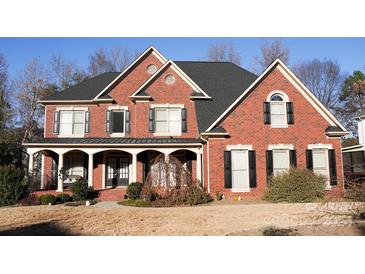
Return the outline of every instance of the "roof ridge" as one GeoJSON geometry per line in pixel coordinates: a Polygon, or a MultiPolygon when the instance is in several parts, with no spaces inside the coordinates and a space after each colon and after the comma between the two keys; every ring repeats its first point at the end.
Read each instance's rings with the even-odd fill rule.
{"type": "Polygon", "coordinates": [[[204,61],[192,60],[188,61],[180,60],[175,61],[176,60],[172,61],[176,63],[177,62],[193,63],[231,63],[233,62],[225,61],[204,61]]]}

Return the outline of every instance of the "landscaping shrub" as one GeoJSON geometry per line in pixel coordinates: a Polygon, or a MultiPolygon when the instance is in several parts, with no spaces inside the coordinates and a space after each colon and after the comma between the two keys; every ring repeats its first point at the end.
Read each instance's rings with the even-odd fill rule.
{"type": "Polygon", "coordinates": [[[71,185],[71,189],[73,200],[77,201],[89,199],[92,199],[95,192],[94,192],[93,188],[88,186],[88,183],[81,178],[72,183],[71,185]]]}
{"type": "Polygon", "coordinates": [[[355,181],[353,182],[348,182],[347,185],[347,189],[344,196],[345,198],[358,202],[365,202],[365,184],[363,184],[355,181]]]}
{"type": "Polygon", "coordinates": [[[263,236],[296,236],[298,235],[296,231],[297,230],[289,229],[291,228],[286,229],[282,228],[278,228],[274,226],[268,226],[263,229],[263,236]]]}
{"type": "Polygon", "coordinates": [[[56,200],[56,196],[55,196],[51,194],[44,194],[46,195],[41,195],[39,198],[39,200],[42,205],[55,204],[56,200]]]}
{"type": "Polygon", "coordinates": [[[216,191],[215,195],[216,197],[216,199],[217,201],[222,200],[223,196],[223,195],[220,191],[216,191]]]}
{"type": "Polygon", "coordinates": [[[196,185],[192,185],[190,186],[189,187],[188,185],[186,199],[187,197],[187,202],[190,206],[195,205],[207,203],[212,201],[212,198],[209,193],[207,193],[200,187],[196,185]]]}
{"type": "Polygon", "coordinates": [[[140,199],[141,192],[142,190],[143,184],[139,182],[132,182],[134,183],[129,184],[127,188],[127,197],[132,200],[135,200],[140,199]]]}
{"type": "Polygon", "coordinates": [[[69,202],[73,199],[72,198],[70,195],[63,193],[61,193],[57,195],[56,198],[56,203],[63,203],[61,204],[68,202],[69,202]]]}
{"type": "Polygon", "coordinates": [[[15,166],[11,165],[6,165],[4,166],[0,166],[0,206],[3,206],[15,204],[27,190],[27,181],[25,176],[25,172],[20,168],[16,168],[15,166]]]}
{"type": "Polygon", "coordinates": [[[144,207],[151,207],[151,203],[152,202],[139,199],[131,200],[127,199],[129,200],[125,200],[118,202],[118,204],[127,206],[144,207]]]}
{"type": "Polygon", "coordinates": [[[288,202],[292,203],[299,202],[312,202],[324,197],[325,191],[325,178],[322,176],[316,174],[309,170],[291,169],[288,171],[280,174],[276,176],[271,177],[269,184],[264,194],[263,199],[273,202],[288,202]]]}
{"type": "Polygon", "coordinates": [[[17,205],[24,206],[29,206],[40,205],[40,203],[39,198],[35,195],[31,193],[29,195],[25,196],[26,197],[20,199],[17,203],[17,205]]]}

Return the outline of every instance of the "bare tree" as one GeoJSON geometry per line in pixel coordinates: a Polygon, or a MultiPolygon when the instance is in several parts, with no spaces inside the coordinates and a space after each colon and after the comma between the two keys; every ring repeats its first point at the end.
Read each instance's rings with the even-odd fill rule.
{"type": "Polygon", "coordinates": [[[54,83],[58,90],[62,90],[66,89],[83,81],[86,77],[86,73],[79,68],[75,62],[67,62],[64,56],[58,55],[53,55],[50,62],[51,76],[54,82],[54,83]]]}
{"type": "Polygon", "coordinates": [[[314,60],[295,65],[293,70],[296,74],[301,80],[313,93],[322,103],[325,106],[332,111],[334,111],[338,105],[338,99],[341,92],[342,85],[345,78],[341,71],[340,66],[337,61],[326,59],[322,60],[314,59],[314,60]]]}
{"type": "Polygon", "coordinates": [[[10,122],[11,122],[12,114],[9,96],[8,85],[8,75],[7,68],[8,70],[8,65],[3,54],[0,54],[0,135],[1,141],[4,141],[9,138],[7,138],[8,134],[7,126],[9,126],[10,122]]]}
{"type": "Polygon", "coordinates": [[[19,73],[17,77],[13,80],[12,85],[15,94],[16,94],[19,123],[24,133],[23,132],[22,142],[31,140],[34,135],[37,131],[42,123],[43,119],[44,109],[38,102],[42,98],[54,91],[54,87],[48,83],[49,74],[42,66],[37,59],[32,59],[25,67],[23,71],[19,73]]]}
{"type": "Polygon", "coordinates": [[[209,61],[218,62],[231,62],[236,64],[239,65],[241,64],[241,55],[233,44],[222,43],[218,43],[216,44],[210,45],[208,49],[208,59],[209,61]]]}
{"type": "Polygon", "coordinates": [[[107,72],[114,72],[123,70],[132,60],[133,56],[127,47],[122,48],[118,47],[116,48],[112,48],[111,50],[107,51],[103,49],[98,49],[93,55],[89,56],[89,61],[88,70],[91,77],[107,72]]]}
{"type": "Polygon", "coordinates": [[[280,39],[274,39],[272,40],[264,40],[260,48],[261,54],[260,56],[255,56],[253,61],[254,65],[254,69],[257,73],[261,73],[263,71],[273,62],[278,58],[286,64],[290,63],[289,62],[289,58],[290,52],[289,48],[285,47],[285,46],[280,39]]]}

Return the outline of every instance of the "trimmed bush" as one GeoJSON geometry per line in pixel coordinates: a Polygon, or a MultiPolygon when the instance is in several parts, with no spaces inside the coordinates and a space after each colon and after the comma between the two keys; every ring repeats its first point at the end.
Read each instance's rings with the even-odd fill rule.
{"type": "Polygon", "coordinates": [[[126,206],[143,207],[151,207],[151,202],[149,201],[142,200],[138,199],[132,200],[129,199],[125,200],[118,202],[118,204],[126,206]]]}
{"type": "Polygon", "coordinates": [[[25,176],[25,172],[23,170],[12,165],[6,165],[4,166],[0,166],[0,206],[4,206],[11,205],[15,204],[27,190],[27,181],[25,176]]]}
{"type": "Polygon", "coordinates": [[[359,202],[365,202],[365,184],[357,182],[351,182],[347,183],[347,190],[345,193],[344,197],[351,200],[359,202]]]}
{"type": "Polygon", "coordinates": [[[207,203],[212,201],[213,200],[209,193],[207,193],[200,187],[196,185],[192,185],[187,188],[187,202],[190,206],[207,203]]]}
{"type": "Polygon", "coordinates": [[[325,191],[325,177],[318,175],[309,170],[303,169],[291,169],[288,171],[280,174],[276,176],[271,177],[270,180],[269,185],[265,192],[263,199],[273,202],[287,202],[292,203],[311,202],[315,201],[324,197],[325,191]]]}
{"type": "Polygon", "coordinates": [[[134,182],[130,184],[129,184],[127,188],[127,192],[126,192],[129,199],[133,200],[140,199],[141,192],[142,190],[143,184],[139,182],[134,182]]]}
{"type": "Polygon", "coordinates": [[[74,201],[78,201],[90,199],[94,192],[92,187],[89,187],[87,182],[81,178],[72,183],[71,186],[71,191],[73,195],[72,196],[74,201]]]}
{"type": "Polygon", "coordinates": [[[61,204],[68,202],[69,202],[73,199],[72,198],[70,195],[63,193],[61,193],[57,195],[56,198],[56,203],[63,203],[61,204]]]}
{"type": "Polygon", "coordinates": [[[55,204],[56,200],[56,196],[55,196],[51,194],[44,194],[46,195],[41,195],[39,198],[39,200],[41,204],[42,205],[55,204]]]}

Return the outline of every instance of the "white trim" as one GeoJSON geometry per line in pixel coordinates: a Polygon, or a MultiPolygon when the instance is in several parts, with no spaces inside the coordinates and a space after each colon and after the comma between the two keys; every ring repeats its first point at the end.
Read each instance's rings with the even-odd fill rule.
{"type": "Polygon", "coordinates": [[[167,103],[165,104],[152,104],[151,103],[150,108],[184,108],[184,104],[171,104],[167,103]]]}
{"type": "Polygon", "coordinates": [[[37,102],[41,104],[44,103],[91,103],[94,101],[90,100],[40,100],[37,102]]]}
{"type": "Polygon", "coordinates": [[[88,111],[88,107],[84,107],[72,106],[67,107],[65,106],[60,106],[62,107],[58,107],[57,106],[56,111],[88,111]]]}
{"type": "Polygon", "coordinates": [[[247,171],[247,175],[246,178],[242,178],[243,182],[244,182],[248,183],[248,187],[242,187],[236,188],[234,187],[233,172],[234,174],[233,165],[234,167],[233,154],[235,153],[232,153],[231,164],[232,181],[232,185],[231,192],[249,192],[250,190],[249,185],[250,187],[250,178],[249,159],[249,149],[235,149],[231,152],[240,152],[238,151],[244,152],[244,155],[246,155],[246,165],[245,167],[247,171]]]}
{"type": "Polygon", "coordinates": [[[175,105],[165,104],[167,105],[163,105],[157,106],[159,105],[154,105],[153,110],[155,113],[155,125],[157,121],[156,116],[156,110],[161,109],[159,110],[166,111],[166,116],[167,130],[170,130],[170,110],[179,110],[180,115],[179,125],[180,123],[179,130],[180,131],[174,132],[168,132],[170,131],[164,132],[156,132],[156,128],[155,127],[155,132],[152,134],[155,136],[182,136],[182,117],[181,119],[182,113],[182,108],[184,108],[184,106],[181,107],[181,105],[175,105]]]}
{"type": "Polygon", "coordinates": [[[230,134],[226,132],[222,133],[224,132],[216,132],[218,133],[210,132],[204,132],[200,134],[203,136],[227,136],[230,134]]]}
{"type": "Polygon", "coordinates": [[[233,150],[253,150],[253,146],[251,145],[238,144],[236,145],[228,145],[226,146],[226,150],[230,151],[233,150]]]}
{"type": "Polygon", "coordinates": [[[108,106],[108,110],[128,110],[128,106],[122,106],[118,105],[114,106],[115,105],[111,106],[108,106]]]}
{"type": "Polygon", "coordinates": [[[319,143],[315,144],[308,144],[308,149],[332,149],[332,144],[326,144],[319,143]]]}
{"type": "Polygon", "coordinates": [[[268,150],[293,150],[294,148],[293,144],[270,144],[272,145],[268,145],[268,150]]]}
{"type": "Polygon", "coordinates": [[[211,99],[211,97],[201,96],[190,96],[191,101],[192,100],[197,99],[211,99]]]}
{"type": "Polygon", "coordinates": [[[272,102],[271,99],[272,95],[277,94],[281,95],[283,98],[283,102],[289,102],[289,98],[287,94],[284,92],[280,90],[274,90],[270,92],[267,97],[266,101],[268,102],[272,102]]]}
{"type": "Polygon", "coordinates": [[[356,151],[360,151],[364,150],[364,146],[361,144],[357,144],[359,145],[355,145],[342,148],[342,152],[351,152],[352,150],[356,151]]]}
{"type": "Polygon", "coordinates": [[[319,113],[333,126],[337,126],[344,131],[347,131],[341,124],[323,105],[304,85],[285,65],[280,59],[276,59],[245,91],[215,120],[208,128],[206,131],[210,131],[214,127],[230,112],[232,108],[236,106],[249,91],[270,72],[273,67],[278,66],[278,68],[289,81],[296,87],[319,113]],[[283,72],[288,72],[284,74],[283,72]]]}
{"type": "MultiPolygon", "coordinates": [[[[156,57],[158,58],[158,59],[162,64],[166,62],[167,61],[165,57],[161,54],[152,46],[150,46],[142,53],[127,67],[106,87],[96,96],[95,96],[93,100],[97,100],[99,96],[100,96],[107,90],[117,81],[127,72],[143,57],[152,50],[152,54],[156,57]]],[[[155,75],[157,73],[156,71],[155,75]]]]}
{"type": "Polygon", "coordinates": [[[101,147],[145,147],[153,149],[155,147],[163,147],[165,146],[170,147],[170,146],[187,147],[201,145],[201,143],[170,143],[160,144],[156,143],[136,144],[101,144],[97,143],[85,144],[80,144],[60,143],[56,144],[38,143],[23,143],[24,146],[33,147],[46,147],[52,146],[50,147],[58,146],[65,147],[63,146],[74,147],[94,147],[92,146],[101,147]]]}
{"type": "Polygon", "coordinates": [[[212,98],[206,94],[197,84],[180,69],[172,60],[169,60],[155,73],[148,79],[129,97],[132,98],[136,97],[138,93],[142,90],[160,74],[164,69],[170,65],[173,70],[191,87],[204,95],[208,98],[212,98]]]}

